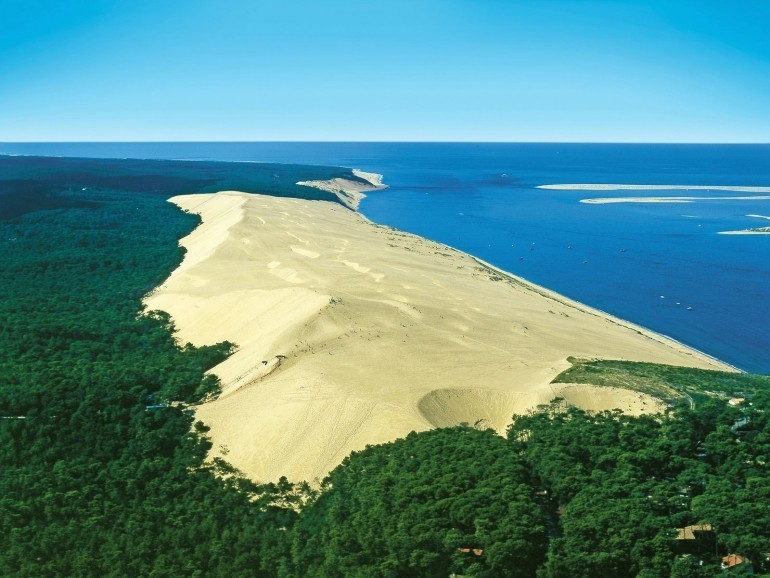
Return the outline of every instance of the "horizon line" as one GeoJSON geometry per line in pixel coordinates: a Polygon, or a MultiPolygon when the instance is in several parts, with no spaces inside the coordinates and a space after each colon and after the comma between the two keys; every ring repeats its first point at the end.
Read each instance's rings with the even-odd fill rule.
{"type": "Polygon", "coordinates": [[[511,141],[501,140],[295,140],[291,139],[283,140],[167,140],[132,140],[38,140],[0,141],[0,145],[27,144],[183,144],[192,143],[199,144],[242,143],[264,143],[297,144],[301,143],[328,144],[564,144],[625,145],[770,145],[770,141],[765,142],[757,141],[609,141],[568,140],[564,141],[532,140],[511,141]]]}

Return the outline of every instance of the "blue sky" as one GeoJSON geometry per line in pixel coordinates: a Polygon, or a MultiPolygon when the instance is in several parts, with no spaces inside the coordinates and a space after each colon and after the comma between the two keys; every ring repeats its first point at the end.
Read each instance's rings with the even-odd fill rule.
{"type": "Polygon", "coordinates": [[[167,140],[303,140],[675,142],[770,142],[770,0],[605,0],[384,0],[380,1],[316,0],[1,0],[0,5],[0,141],[167,140]]]}

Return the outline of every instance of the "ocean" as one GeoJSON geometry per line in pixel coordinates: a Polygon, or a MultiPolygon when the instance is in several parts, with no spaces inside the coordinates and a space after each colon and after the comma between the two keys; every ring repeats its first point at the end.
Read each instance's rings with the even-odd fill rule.
{"type": "Polygon", "coordinates": [[[433,239],[472,254],[499,267],[599,309],[657,331],[749,372],[770,373],[770,235],[723,235],[719,232],[770,226],[770,202],[759,193],[712,190],[662,190],[596,191],[539,189],[539,184],[602,183],[696,186],[770,186],[770,145],[525,144],[479,143],[32,143],[16,144],[0,143],[0,154],[281,162],[345,166],[380,173],[390,188],[369,194],[359,208],[369,219],[433,239]],[[666,197],[670,196],[709,197],[684,203],[580,203],[581,199],[604,197],[666,197]]]}

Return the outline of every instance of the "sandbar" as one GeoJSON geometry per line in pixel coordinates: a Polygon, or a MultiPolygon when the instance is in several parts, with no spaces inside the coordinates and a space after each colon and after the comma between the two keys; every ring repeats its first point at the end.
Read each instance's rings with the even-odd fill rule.
{"type": "Polygon", "coordinates": [[[382,181],[382,175],[375,173],[362,171],[358,169],[353,169],[352,173],[364,182],[341,178],[326,180],[302,181],[295,183],[298,185],[311,187],[333,193],[348,208],[354,210],[358,209],[360,201],[366,196],[365,192],[387,188],[382,181]]]}
{"type": "MultiPolygon", "coordinates": [[[[770,234],[770,227],[759,227],[755,228],[750,228],[742,230],[724,231],[720,231],[719,234],[726,235],[766,235],[770,234]]],[[[753,214],[748,214],[747,217],[753,218],[757,218],[766,220],[770,220],[770,216],[761,215],[753,214]]]]}
{"type": "Polygon", "coordinates": [[[766,235],[770,234],[770,227],[762,227],[760,228],[755,228],[742,230],[726,231],[721,231],[717,234],[728,235],[766,235]]]}
{"type": "Polygon", "coordinates": [[[719,201],[732,200],[747,200],[754,201],[761,200],[763,201],[770,200],[770,196],[728,197],[701,197],[679,196],[665,197],[618,197],[581,199],[580,203],[595,204],[630,203],[686,203],[715,200],[719,201]]]}
{"type": "Polygon", "coordinates": [[[171,202],[202,217],[202,224],[180,243],[188,250],[183,264],[145,300],[149,310],[165,310],[173,317],[179,343],[211,344],[226,340],[236,343],[239,350],[211,371],[224,383],[221,397],[196,407],[196,417],[211,427],[212,456],[222,456],[255,481],[276,481],[279,477],[316,483],[352,451],[436,427],[464,424],[492,428],[503,434],[514,413],[522,414],[559,395],[587,409],[624,407],[639,412],[655,401],[620,391],[551,383],[552,379],[570,365],[566,357],[623,359],[726,370],[733,368],[674,341],[530,283],[447,246],[374,223],[337,203],[228,192],[174,197],[171,202]]]}
{"type": "Polygon", "coordinates": [[[548,184],[535,187],[540,189],[561,190],[589,190],[602,191],[625,190],[715,190],[738,192],[765,193],[770,193],[770,187],[756,186],[736,186],[730,185],[726,186],[714,185],[657,185],[635,184],[548,184]]]}

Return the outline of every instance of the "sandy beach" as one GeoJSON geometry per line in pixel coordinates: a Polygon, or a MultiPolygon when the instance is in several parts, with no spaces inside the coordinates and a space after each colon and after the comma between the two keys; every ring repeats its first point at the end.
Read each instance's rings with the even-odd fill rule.
{"type": "Polygon", "coordinates": [[[284,475],[291,480],[318,481],[352,451],[434,427],[464,424],[491,427],[502,433],[513,414],[525,412],[559,395],[584,409],[620,408],[635,413],[657,409],[656,402],[635,392],[549,382],[568,366],[567,357],[624,359],[719,369],[731,368],[680,344],[515,277],[446,246],[372,222],[339,204],[229,192],[182,196],[171,199],[181,209],[201,215],[203,223],[181,243],[188,250],[183,264],[146,300],[147,308],[168,311],[176,324],[179,343],[208,344],[228,340],[239,345],[236,353],[211,371],[221,378],[224,392],[218,399],[197,407],[197,417],[210,427],[214,450],[254,480],[273,481],[284,475]]]}

